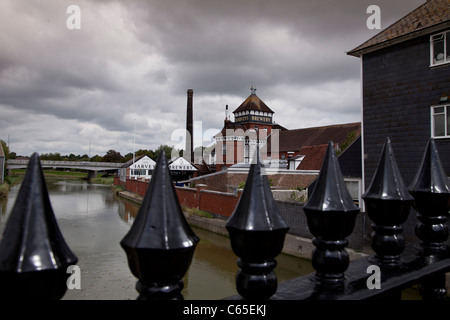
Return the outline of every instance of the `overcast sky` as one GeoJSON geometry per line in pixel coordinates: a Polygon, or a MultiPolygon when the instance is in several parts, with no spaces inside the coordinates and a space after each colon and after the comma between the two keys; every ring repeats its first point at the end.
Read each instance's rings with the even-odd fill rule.
{"type": "Polygon", "coordinates": [[[367,7],[374,3],[381,8],[381,29],[385,28],[420,5],[424,0],[397,1],[393,0],[312,1],[292,0],[155,0],[151,1],[1,0],[0,5],[0,139],[10,143],[10,149],[20,155],[29,155],[33,152],[47,153],[104,155],[111,148],[124,154],[140,149],[155,149],[162,144],[182,147],[180,133],[186,128],[186,89],[194,89],[195,146],[211,143],[210,137],[222,128],[225,115],[225,105],[229,105],[230,112],[234,111],[250,93],[251,84],[257,89],[256,94],[275,112],[274,121],[289,129],[293,129],[361,121],[360,59],[345,54],[382,30],[367,29],[367,7]],[[66,10],[71,3],[80,7],[80,29],[68,29],[67,20],[72,16],[66,10]]]}

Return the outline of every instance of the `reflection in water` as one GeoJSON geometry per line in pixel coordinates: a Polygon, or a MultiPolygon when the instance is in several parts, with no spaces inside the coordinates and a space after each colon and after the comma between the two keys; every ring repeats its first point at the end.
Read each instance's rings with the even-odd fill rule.
{"type": "MultiPolygon", "coordinates": [[[[137,213],[139,206],[132,202],[116,197],[108,186],[70,180],[47,179],[50,199],[58,224],[67,243],[78,258],[78,265],[81,270],[81,290],[68,290],[63,299],[68,300],[121,299],[135,299],[138,294],[135,288],[137,279],[131,274],[124,251],[120,246],[120,242],[131,226],[137,213]]],[[[235,294],[235,276],[238,268],[236,264],[237,258],[232,251],[227,237],[193,227],[200,240],[195,251],[192,263],[184,279],[185,285],[182,293],[186,300],[203,299],[219,299],[235,294]]],[[[275,270],[279,281],[281,281],[311,272],[312,268],[309,261],[281,254],[277,259],[278,265],[275,270]]],[[[7,200],[0,202],[0,231],[2,232],[20,186],[14,186],[10,192],[7,200]]]]}

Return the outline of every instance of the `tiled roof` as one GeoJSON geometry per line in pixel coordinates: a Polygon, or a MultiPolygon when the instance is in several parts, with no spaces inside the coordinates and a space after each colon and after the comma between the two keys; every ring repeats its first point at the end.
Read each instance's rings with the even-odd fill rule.
{"type": "Polygon", "coordinates": [[[274,113],[256,94],[252,93],[233,113],[239,112],[247,110],[252,110],[265,112],[274,113]]]}
{"type": "Polygon", "coordinates": [[[299,155],[303,155],[305,156],[301,162],[295,170],[320,170],[322,165],[323,159],[325,155],[328,146],[329,145],[325,144],[320,145],[310,146],[302,146],[299,152],[299,155]]]}
{"type": "Polygon", "coordinates": [[[361,133],[361,122],[354,122],[356,123],[351,123],[308,128],[283,131],[279,133],[279,152],[297,151],[306,146],[313,146],[326,144],[330,141],[341,146],[342,144],[352,132],[355,132],[354,136],[355,140],[361,133]]]}
{"type": "Polygon", "coordinates": [[[401,40],[405,35],[413,36],[415,33],[422,34],[432,27],[442,25],[442,29],[446,28],[450,26],[450,0],[428,0],[420,6],[379,33],[359,46],[347,53],[348,55],[359,56],[362,52],[367,50],[371,51],[375,50],[382,45],[389,45],[394,40],[401,40]]]}
{"type": "Polygon", "coordinates": [[[221,131],[214,136],[215,137],[223,137],[227,136],[227,130],[236,130],[240,129],[244,132],[248,130],[247,129],[244,125],[238,124],[229,120],[225,120],[224,126],[221,131]]]}

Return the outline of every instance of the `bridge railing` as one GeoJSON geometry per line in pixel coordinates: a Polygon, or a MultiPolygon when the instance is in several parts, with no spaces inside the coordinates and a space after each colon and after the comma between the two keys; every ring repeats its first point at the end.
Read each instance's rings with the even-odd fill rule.
{"type": "MultiPolygon", "coordinates": [[[[430,139],[413,183],[406,188],[397,166],[390,140],[386,139],[377,169],[369,187],[363,196],[369,218],[373,221],[372,246],[375,255],[350,261],[346,250],[347,238],[353,231],[356,217],[360,210],[354,204],[345,186],[332,142],[330,142],[316,186],[304,208],[309,228],[314,237],[313,241],[312,264],[316,272],[279,283],[275,274],[276,258],[281,252],[288,227],[280,216],[258,156],[256,163],[252,164],[242,196],[226,225],[239,270],[236,276],[236,295],[225,299],[285,299],[290,300],[401,299],[401,290],[417,284],[423,299],[444,299],[447,294],[444,274],[450,271],[450,251],[448,245],[448,228],[446,222],[449,211],[450,189],[434,141],[430,139]],[[416,233],[420,241],[407,245],[402,235],[403,226],[413,206],[418,211],[416,233]]],[[[51,207],[39,158],[35,153],[30,160],[26,174],[0,243],[0,278],[2,298],[59,299],[65,294],[67,277],[66,269],[77,262],[77,258],[66,244],[58,226],[51,207]]],[[[138,299],[182,299],[183,278],[189,267],[199,239],[186,222],[175,192],[165,156],[161,154],[154,171],[152,180],[133,224],[120,243],[126,253],[130,269],[137,280],[138,299]]]]}
{"type": "MultiPolygon", "coordinates": [[[[42,167],[83,167],[116,168],[121,168],[123,165],[123,163],[101,162],[77,161],[63,161],[45,160],[40,161],[42,167]]],[[[7,162],[8,166],[27,166],[30,160],[25,160],[9,159],[7,162]]]]}

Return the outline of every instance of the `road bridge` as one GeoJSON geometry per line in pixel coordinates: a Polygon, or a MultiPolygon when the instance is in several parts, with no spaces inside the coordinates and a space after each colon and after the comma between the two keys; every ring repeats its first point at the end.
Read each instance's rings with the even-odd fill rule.
{"type": "MultiPolygon", "coordinates": [[[[101,162],[79,161],[60,161],[44,160],[40,160],[42,168],[57,168],[76,169],[80,169],[90,171],[95,171],[118,170],[124,163],[101,162]]],[[[28,160],[24,160],[8,159],[7,164],[8,170],[26,168],[28,165],[28,160]]]]}

